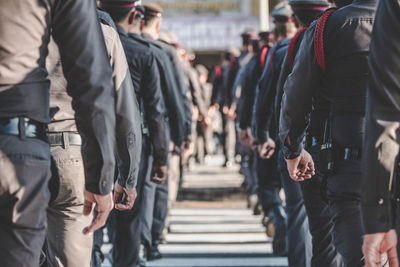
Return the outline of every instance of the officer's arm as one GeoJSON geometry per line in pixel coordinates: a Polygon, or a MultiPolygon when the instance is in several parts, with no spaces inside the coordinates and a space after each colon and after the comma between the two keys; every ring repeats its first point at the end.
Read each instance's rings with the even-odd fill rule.
{"type": "Polygon", "coordinates": [[[160,84],[160,77],[157,65],[153,56],[150,56],[147,61],[144,72],[145,74],[141,82],[143,90],[143,94],[142,94],[145,112],[150,134],[151,142],[154,149],[154,166],[163,166],[167,165],[168,147],[166,131],[167,129],[165,119],[164,106],[160,84]]]}
{"type": "Polygon", "coordinates": [[[275,90],[276,80],[273,74],[273,71],[271,67],[271,58],[272,57],[268,56],[264,70],[262,75],[258,83],[258,88],[259,88],[257,97],[255,101],[255,119],[256,133],[257,143],[261,144],[267,141],[269,137],[269,128],[271,120],[273,117],[273,111],[275,95],[275,90]]]}
{"type": "Polygon", "coordinates": [[[207,108],[202,96],[202,89],[199,80],[198,76],[196,74],[195,70],[190,70],[189,75],[189,81],[190,79],[192,98],[193,104],[197,106],[202,117],[206,118],[208,114],[207,108]]]}
{"type": "Polygon", "coordinates": [[[186,110],[184,104],[185,99],[187,95],[182,95],[182,92],[177,85],[172,72],[173,67],[170,61],[166,62],[164,72],[165,70],[166,79],[168,90],[168,95],[167,95],[169,107],[168,109],[169,113],[169,123],[172,130],[171,138],[175,145],[180,146],[183,142],[185,135],[188,131],[187,126],[187,118],[185,112],[186,110]]]}
{"type": "Polygon", "coordinates": [[[284,85],[291,71],[290,70],[287,58],[287,54],[286,54],[284,59],[282,65],[279,77],[276,88],[276,94],[274,106],[274,123],[275,125],[279,125],[280,113],[281,104],[283,95],[284,85]]]}
{"type": "Polygon", "coordinates": [[[118,165],[119,172],[118,183],[125,188],[129,190],[136,187],[138,176],[141,151],[142,146],[141,121],[140,112],[137,99],[134,90],[125,54],[117,32],[108,26],[102,26],[107,30],[112,42],[109,46],[107,42],[110,58],[110,62],[113,69],[113,76],[116,93],[115,106],[116,104],[116,141],[118,165]]]}
{"type": "Polygon", "coordinates": [[[104,41],[96,13],[94,1],[78,0],[55,1],[52,17],[52,27],[54,39],[59,47],[64,73],[68,81],[68,92],[73,98],[72,104],[76,114],[76,123],[83,140],[83,157],[86,174],[86,189],[92,193],[105,195],[110,192],[113,184],[115,161],[114,155],[115,123],[114,94],[111,69],[104,41]]]}
{"type": "Polygon", "coordinates": [[[255,77],[257,77],[257,65],[255,60],[248,63],[251,65],[245,75],[243,85],[239,102],[240,110],[238,114],[239,129],[245,129],[250,127],[251,121],[254,102],[255,92],[257,81],[255,77]]]}
{"type": "Polygon", "coordinates": [[[314,27],[310,27],[306,32],[302,41],[298,52],[296,55],[293,71],[289,76],[284,86],[284,93],[281,104],[280,127],[280,131],[279,135],[281,140],[284,145],[284,154],[287,159],[298,157],[302,149],[302,143],[309,121],[309,117],[312,107],[312,98],[314,89],[320,82],[322,73],[317,64],[313,45],[314,27]]]}
{"type": "MultiPolygon", "coordinates": [[[[400,56],[400,37],[398,33],[400,26],[400,7],[397,1],[381,1],[377,12],[371,45],[370,62],[370,81],[367,102],[366,133],[364,143],[362,206],[364,228],[367,234],[382,232],[386,232],[393,228],[393,222],[392,205],[390,199],[390,193],[393,179],[398,179],[393,177],[396,161],[399,151],[400,135],[399,131],[400,125],[400,70],[399,66],[400,56]]],[[[397,184],[396,193],[399,189],[397,184]]]]}

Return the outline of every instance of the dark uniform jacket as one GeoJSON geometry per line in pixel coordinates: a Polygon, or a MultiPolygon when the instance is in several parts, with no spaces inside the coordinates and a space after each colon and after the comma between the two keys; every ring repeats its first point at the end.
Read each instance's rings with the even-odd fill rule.
{"type": "Polygon", "coordinates": [[[175,145],[180,146],[183,142],[187,130],[186,125],[185,108],[182,99],[182,93],[176,83],[173,72],[173,67],[169,58],[167,54],[163,51],[161,47],[150,35],[143,33],[142,38],[150,44],[150,48],[154,55],[157,63],[160,75],[161,81],[161,87],[164,98],[165,105],[168,118],[171,136],[171,140],[175,145]]]}
{"type": "Polygon", "coordinates": [[[239,104],[240,108],[239,112],[237,112],[238,116],[239,128],[241,129],[245,129],[251,126],[252,117],[253,113],[255,98],[256,90],[258,81],[263,71],[260,60],[262,48],[257,53],[249,62],[246,66],[246,72],[243,79],[242,88],[239,104]]]}
{"type": "Polygon", "coordinates": [[[362,210],[364,229],[368,233],[386,232],[393,228],[393,220],[394,216],[390,199],[390,192],[394,192],[396,204],[400,202],[399,196],[398,179],[393,178],[393,171],[399,151],[400,138],[399,134],[400,122],[400,64],[400,5],[398,1],[380,1],[377,14],[371,44],[370,67],[370,80],[367,101],[366,132],[364,144],[362,210]],[[396,183],[395,187],[391,184],[392,180],[396,183]]]}
{"type": "Polygon", "coordinates": [[[50,120],[49,111],[49,82],[45,65],[48,44],[51,31],[59,47],[65,75],[68,81],[68,93],[73,97],[73,107],[76,113],[76,123],[83,140],[84,160],[86,172],[86,189],[94,193],[106,194],[110,192],[113,182],[115,160],[113,144],[115,127],[114,100],[114,93],[112,79],[112,73],[103,38],[98,21],[94,1],[78,0],[45,0],[41,1],[25,0],[0,0],[0,118],[25,117],[47,124],[50,120]]]}
{"type": "MultiPolygon", "coordinates": [[[[323,133],[324,124],[329,115],[329,101],[320,94],[321,90],[316,90],[313,101],[313,106],[310,118],[310,124],[307,130],[310,137],[314,137],[321,141],[323,133]]],[[[282,65],[276,89],[276,94],[274,106],[274,124],[279,125],[280,114],[281,108],[281,103],[284,91],[284,86],[287,79],[292,70],[289,64],[288,59],[288,55],[286,55],[282,65]]],[[[293,58],[297,55],[301,42],[304,36],[304,31],[298,37],[295,42],[292,54],[293,58]]]]}
{"type": "Polygon", "coordinates": [[[178,87],[181,93],[185,114],[186,119],[185,120],[185,138],[191,134],[191,125],[192,121],[191,106],[188,95],[189,93],[189,86],[185,82],[185,72],[183,64],[180,61],[176,49],[172,45],[160,40],[155,41],[168,56],[170,60],[173,67],[172,71],[174,75],[177,87],[178,87]]]}
{"type": "Polygon", "coordinates": [[[122,44],[124,48],[130,71],[130,75],[137,95],[140,102],[141,110],[144,115],[144,123],[149,129],[150,137],[154,152],[154,166],[163,166],[167,164],[168,150],[167,135],[165,117],[165,107],[161,90],[160,76],[154,56],[150,49],[150,45],[146,42],[138,35],[131,34],[130,36],[121,28],[117,26],[118,32],[120,36],[122,44]]]}
{"type": "MultiPolygon", "coordinates": [[[[116,135],[116,143],[119,174],[119,183],[123,186],[130,189],[136,186],[139,165],[141,146],[141,132],[140,113],[136,97],[130,77],[128,67],[123,49],[117,33],[112,27],[102,24],[102,29],[106,44],[106,46],[113,72],[113,77],[115,93],[116,135]]],[[[49,72],[49,78],[51,82],[50,95],[50,111],[52,118],[48,128],[50,132],[76,132],[75,113],[71,105],[71,98],[67,93],[67,82],[64,77],[57,45],[52,41],[49,46],[49,55],[47,59],[47,68],[49,72]]]]}
{"type": "Polygon", "coordinates": [[[278,43],[277,43],[271,48],[266,61],[265,67],[257,86],[258,90],[256,97],[254,112],[255,111],[254,117],[255,123],[255,136],[259,144],[266,142],[270,138],[276,138],[277,132],[277,125],[274,124],[274,107],[276,92],[276,88],[281,70],[282,63],[286,55],[290,39],[285,39],[278,43]]]}
{"type": "Polygon", "coordinates": [[[324,39],[326,66],[326,72],[323,72],[317,64],[314,48],[314,34],[316,23],[312,24],[310,28],[306,31],[295,60],[294,69],[288,78],[284,88],[285,93],[282,99],[282,104],[280,122],[280,137],[285,146],[284,151],[286,158],[293,158],[299,155],[302,149],[302,141],[309,122],[309,117],[312,107],[312,99],[316,90],[320,90],[321,94],[329,100],[330,106],[330,118],[331,134],[334,145],[339,148],[361,148],[364,131],[365,105],[366,91],[368,76],[368,60],[370,39],[375,12],[376,2],[371,0],[355,1],[351,4],[336,11],[329,18],[325,27],[324,39]]]}
{"type": "Polygon", "coordinates": [[[220,66],[220,73],[216,73],[215,68],[211,76],[211,80],[213,87],[212,95],[211,100],[212,105],[218,104],[222,110],[222,108],[225,105],[226,101],[225,93],[224,92],[226,84],[227,77],[229,72],[230,64],[226,62],[220,66]]]}

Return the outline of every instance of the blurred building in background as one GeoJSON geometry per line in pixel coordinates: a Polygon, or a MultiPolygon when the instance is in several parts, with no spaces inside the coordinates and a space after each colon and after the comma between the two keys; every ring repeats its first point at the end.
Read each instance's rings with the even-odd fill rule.
{"type": "Polygon", "coordinates": [[[153,2],[158,4],[163,7],[164,11],[162,30],[172,31],[177,37],[179,42],[196,53],[196,61],[204,64],[209,67],[219,63],[221,53],[230,47],[234,46],[239,48],[241,44],[240,34],[247,28],[252,28],[258,31],[260,28],[260,10],[261,2],[269,3],[270,9],[280,0],[180,0],[145,0],[141,2],[153,2]]]}

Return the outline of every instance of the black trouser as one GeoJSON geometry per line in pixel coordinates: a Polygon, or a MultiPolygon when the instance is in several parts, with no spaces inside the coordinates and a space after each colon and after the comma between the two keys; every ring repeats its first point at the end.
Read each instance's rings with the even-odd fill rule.
{"type": "Polygon", "coordinates": [[[282,201],[279,194],[281,187],[281,183],[278,172],[277,167],[277,152],[269,159],[263,159],[257,155],[257,170],[258,186],[258,190],[259,200],[262,206],[264,212],[266,216],[273,207],[282,205],[282,201]]]}
{"type": "Polygon", "coordinates": [[[310,263],[312,255],[312,244],[311,237],[309,233],[309,228],[307,215],[305,210],[303,197],[300,184],[292,180],[289,175],[282,150],[280,150],[278,154],[278,164],[282,185],[285,192],[286,202],[287,225],[288,251],[289,266],[294,267],[310,266],[310,263]]]}
{"type": "Polygon", "coordinates": [[[0,136],[0,252],[1,266],[20,267],[35,267],[39,266],[40,253],[45,239],[46,223],[46,210],[48,205],[49,199],[48,181],[50,177],[50,150],[48,144],[38,139],[30,138],[20,138],[16,136],[1,135],[0,136]]]}
{"type": "Polygon", "coordinates": [[[335,169],[333,173],[327,177],[327,195],[334,225],[334,242],[338,251],[341,255],[345,266],[351,267],[364,266],[361,260],[363,256],[361,249],[362,245],[364,232],[362,228],[361,217],[361,201],[360,197],[361,193],[361,160],[340,160],[335,162],[335,169]]]}
{"type": "Polygon", "coordinates": [[[333,223],[327,199],[322,198],[325,193],[321,191],[327,188],[323,186],[324,175],[319,170],[319,154],[320,146],[315,146],[308,149],[313,158],[316,169],[316,174],[312,178],[301,183],[304,201],[308,217],[310,231],[312,236],[313,254],[311,264],[314,267],[324,266],[329,267],[337,267],[343,265],[340,255],[339,255],[333,242],[333,223]]]}
{"type": "Polygon", "coordinates": [[[148,138],[143,137],[142,150],[137,188],[137,198],[132,209],[128,211],[115,211],[115,238],[113,244],[113,266],[130,267],[136,267],[138,262],[140,245],[141,245],[141,219],[140,215],[143,201],[143,187],[145,183],[145,180],[150,179],[150,174],[152,165],[151,146],[148,138]]]}

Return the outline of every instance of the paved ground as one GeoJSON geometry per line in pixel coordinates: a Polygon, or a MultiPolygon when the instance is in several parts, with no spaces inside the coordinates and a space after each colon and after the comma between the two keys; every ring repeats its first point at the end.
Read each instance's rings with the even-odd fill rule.
{"type": "MultiPolygon", "coordinates": [[[[244,180],[238,172],[238,166],[228,169],[220,168],[221,158],[214,157],[209,159],[206,166],[194,166],[185,175],[179,200],[170,212],[168,220],[169,232],[166,237],[166,244],[161,245],[160,249],[164,256],[161,260],[149,262],[147,267],[236,267],[287,266],[287,259],[272,256],[271,240],[266,237],[260,216],[253,216],[251,211],[246,208],[245,196],[240,186],[244,180]]],[[[105,252],[110,251],[110,245],[104,247],[105,252]]],[[[108,260],[103,266],[111,266],[108,260]]]]}

